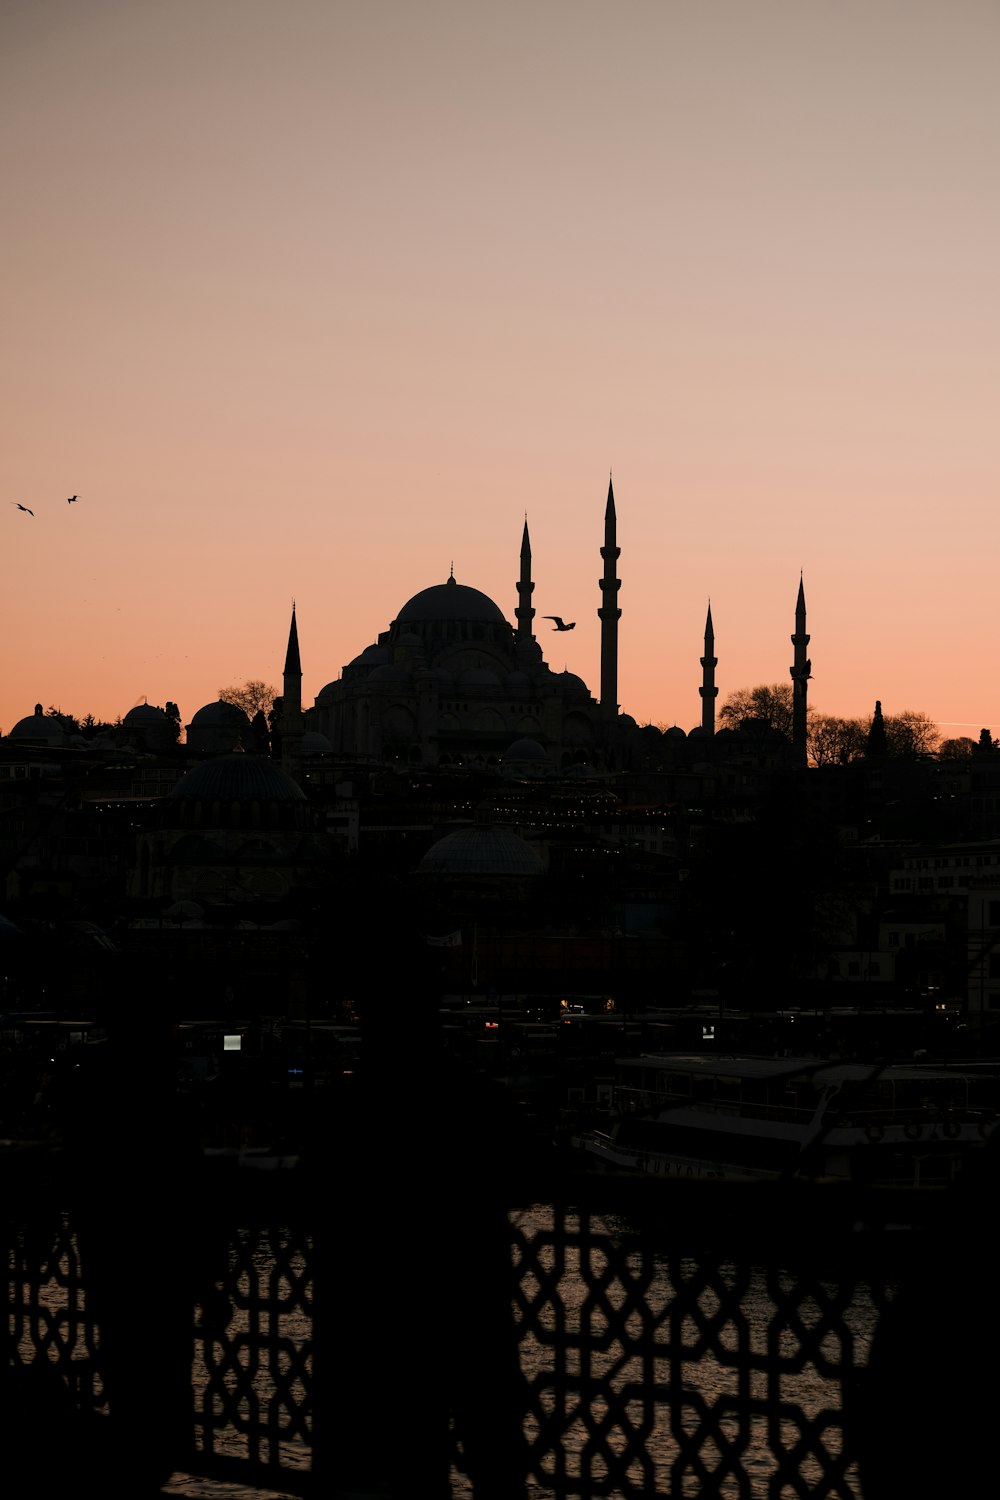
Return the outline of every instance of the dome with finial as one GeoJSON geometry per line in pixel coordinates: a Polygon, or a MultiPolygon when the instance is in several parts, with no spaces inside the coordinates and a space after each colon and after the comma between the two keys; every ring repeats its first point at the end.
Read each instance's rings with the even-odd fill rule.
{"type": "Polygon", "coordinates": [[[54,747],[66,744],[66,733],[57,719],[44,713],[41,704],[37,703],[34,708],[34,714],[18,720],[9,732],[8,739],[54,747]]]}
{"type": "Polygon", "coordinates": [[[444,583],[426,588],[410,598],[400,610],[394,627],[421,625],[433,622],[462,621],[506,625],[505,617],[497,605],[487,596],[474,588],[458,584],[453,574],[444,583]]]}

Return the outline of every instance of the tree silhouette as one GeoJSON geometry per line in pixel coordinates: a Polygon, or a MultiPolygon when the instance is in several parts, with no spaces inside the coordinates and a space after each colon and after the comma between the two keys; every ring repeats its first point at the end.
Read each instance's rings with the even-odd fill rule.
{"type": "Polygon", "coordinates": [[[923,712],[907,709],[899,713],[885,717],[886,753],[893,756],[931,754],[937,750],[941,738],[932,719],[923,712]]]}
{"type": "Polygon", "coordinates": [[[249,679],[240,684],[218,689],[219,699],[240,708],[252,721],[258,712],[270,713],[278,696],[278,688],[259,679],[249,679]]]}
{"type": "Polygon", "coordinates": [[[172,727],[174,740],[179,740],[181,731],[181,715],[178,707],[175,702],[167,701],[164,712],[172,727]]]}
{"type": "Polygon", "coordinates": [[[791,739],[793,723],[793,685],[789,683],[772,683],[736,690],[727,697],[719,711],[719,722],[724,727],[737,730],[749,721],[757,721],[765,724],[791,739]]]}
{"type": "Polygon", "coordinates": [[[859,759],[865,755],[869,727],[861,718],[844,718],[830,715],[816,714],[810,716],[808,731],[808,749],[811,763],[816,766],[843,765],[859,759]]]}
{"type": "Polygon", "coordinates": [[[979,748],[978,742],[969,737],[958,737],[944,740],[940,745],[937,752],[939,760],[965,759],[979,748]]]}

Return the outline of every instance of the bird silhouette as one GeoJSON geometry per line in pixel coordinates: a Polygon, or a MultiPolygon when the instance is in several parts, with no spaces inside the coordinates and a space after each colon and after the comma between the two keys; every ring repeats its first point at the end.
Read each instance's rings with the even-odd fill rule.
{"type": "Polygon", "coordinates": [[[72,497],[67,497],[67,503],[73,503],[77,501],[78,497],[75,493],[72,497]]]}
{"type": "Polygon", "coordinates": [[[544,618],[554,621],[554,629],[557,631],[568,631],[575,628],[575,622],[565,623],[561,617],[557,616],[545,616],[544,618]]]}
{"type": "Polygon", "coordinates": [[[33,510],[18,502],[10,502],[13,504],[21,511],[33,516],[34,516],[33,510]]]}

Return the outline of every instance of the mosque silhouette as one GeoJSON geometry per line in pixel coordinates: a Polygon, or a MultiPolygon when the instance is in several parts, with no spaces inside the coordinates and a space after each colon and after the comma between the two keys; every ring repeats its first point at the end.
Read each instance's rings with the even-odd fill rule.
{"type": "MultiPolygon", "coordinates": [[[[527,518],[523,526],[514,626],[488,595],[450,577],[411,596],[390,624],[319,691],[312,707],[303,707],[298,629],[294,605],[284,666],[282,705],[271,747],[283,770],[301,785],[304,761],[323,756],[342,761],[441,768],[520,764],[556,772],[586,765],[598,772],[618,772],[633,764],[640,727],[618,704],[620,554],[613,483],[609,482],[605,511],[600,588],[600,680],[598,697],[574,672],[552,670],[534,633],[532,558],[527,518]]],[[[193,757],[226,755],[238,750],[267,754],[268,731],[232,704],[220,700],[200,707],[186,726],[186,751],[193,757]]],[[[790,764],[807,765],[807,692],[811,673],[802,580],[795,608],[792,746],[784,742],[790,764]]],[[[147,752],[169,754],[176,746],[176,726],[159,707],[144,703],[129,709],[115,738],[147,752]]],[[[667,732],[673,740],[716,741],[716,703],[714,626],[709,606],[705,627],[700,722],[686,736],[678,727],[667,732]]],[[[34,714],[14,724],[9,740],[53,747],[73,744],[73,736],[37,704],[34,714]]]]}
{"type": "MultiPolygon", "coordinates": [[[[453,577],[413,595],[385,631],[345,666],[341,677],[321,689],[312,708],[302,713],[300,660],[294,610],[285,667],[281,763],[295,776],[302,749],[377,761],[440,767],[534,761],[557,770],[583,763],[608,772],[626,767],[638,725],[618,708],[619,555],[613,483],[608,483],[602,556],[600,689],[596,700],[579,675],[552,671],[532,630],[532,560],[527,518],[523,527],[514,628],[493,599],[453,577]]],[[[806,656],[805,601],[801,580],[795,614],[793,681],[795,760],[806,764],[806,697],[811,668],[806,656]]],[[[716,700],[714,634],[710,607],[707,614],[701,688],[702,716],[691,735],[705,739],[714,737],[716,700]]]]}

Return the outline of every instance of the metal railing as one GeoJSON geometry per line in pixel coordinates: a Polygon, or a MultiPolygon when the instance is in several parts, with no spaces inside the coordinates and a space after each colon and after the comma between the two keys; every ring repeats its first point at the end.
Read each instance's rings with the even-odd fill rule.
{"type": "Polygon", "coordinates": [[[312,1179],[194,1192],[181,1222],[131,1215],[127,1192],[110,1215],[79,1200],[50,1160],[43,1170],[6,1171],[4,1235],[8,1285],[8,1396],[26,1414],[25,1442],[40,1411],[55,1454],[64,1435],[75,1444],[74,1476],[114,1454],[133,1495],[152,1493],[175,1471],[303,1495],[360,1492],[554,1498],[870,1496],[901,1492],[912,1436],[923,1444],[922,1469],[976,1461],[965,1388],[962,1435],[943,1430],[956,1363],[993,1338],[991,1293],[975,1288],[975,1244],[985,1245],[990,1183],[904,1195],[798,1183],[740,1185],[571,1176],[529,1187],[521,1203],[435,1197],[416,1215],[412,1187],[378,1181],[367,1214],[339,1201],[335,1173],[320,1200],[312,1179]],[[886,1431],[885,1423],[927,1409],[937,1413],[933,1432],[886,1431]],[[957,1272],[982,1316],[958,1328],[953,1305],[957,1272]],[[916,1366],[909,1308],[919,1309],[921,1365],[916,1366]]]}

